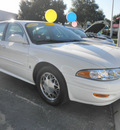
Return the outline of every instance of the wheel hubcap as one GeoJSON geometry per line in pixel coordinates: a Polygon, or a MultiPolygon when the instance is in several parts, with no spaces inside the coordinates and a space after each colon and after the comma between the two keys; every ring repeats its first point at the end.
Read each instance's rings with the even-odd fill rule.
{"type": "Polygon", "coordinates": [[[40,79],[40,87],[42,92],[46,98],[52,101],[58,98],[60,92],[60,88],[59,83],[57,79],[53,74],[47,72],[43,74],[40,79]]]}

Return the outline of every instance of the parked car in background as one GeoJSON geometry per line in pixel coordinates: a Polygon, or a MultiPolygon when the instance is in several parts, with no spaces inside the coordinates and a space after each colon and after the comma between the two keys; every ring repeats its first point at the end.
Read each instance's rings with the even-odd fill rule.
{"type": "Polygon", "coordinates": [[[99,35],[99,38],[93,37],[93,36],[92,34],[90,38],[90,36],[88,37],[85,32],[81,29],[80,28],[66,27],[78,35],[83,39],[86,41],[89,41],[94,43],[97,44],[97,43],[109,45],[116,46],[116,45],[112,39],[112,41],[108,39],[107,41],[105,37],[104,39],[102,34],[102,36],[99,35]],[[101,38],[100,39],[100,37],[101,37],[101,38]]]}
{"type": "Polygon", "coordinates": [[[45,101],[51,105],[57,105],[65,102],[69,99],[73,101],[96,105],[100,105],[100,106],[109,104],[115,101],[120,98],[120,49],[116,47],[96,44],[83,40],[77,35],[68,29],[63,26],[58,24],[42,22],[38,21],[7,21],[3,22],[0,22],[0,71],[32,84],[37,86],[39,94],[45,101]]]}
{"type": "Polygon", "coordinates": [[[90,38],[95,38],[108,41],[109,42],[114,43],[114,42],[109,36],[105,35],[104,35],[100,33],[101,31],[106,25],[104,21],[98,21],[96,22],[90,26],[85,30],[86,35],[90,38]]]}

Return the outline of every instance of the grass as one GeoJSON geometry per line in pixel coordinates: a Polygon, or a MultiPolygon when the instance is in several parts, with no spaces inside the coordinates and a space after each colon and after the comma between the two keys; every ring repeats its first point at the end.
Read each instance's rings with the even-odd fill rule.
{"type": "Polygon", "coordinates": [[[117,36],[113,36],[112,38],[114,41],[117,46],[117,36]]]}
{"type": "Polygon", "coordinates": [[[117,43],[117,39],[113,39],[115,43],[116,45],[117,43]]]}

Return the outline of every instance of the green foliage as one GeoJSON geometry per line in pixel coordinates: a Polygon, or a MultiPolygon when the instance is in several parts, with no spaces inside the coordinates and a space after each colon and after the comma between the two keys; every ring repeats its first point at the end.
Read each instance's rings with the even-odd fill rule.
{"type": "Polygon", "coordinates": [[[31,15],[30,11],[31,13],[31,3],[27,0],[23,1],[25,0],[22,0],[20,4],[20,10],[18,15],[18,19],[24,19],[28,20],[31,15]]]}
{"type": "Polygon", "coordinates": [[[113,23],[115,24],[119,24],[119,20],[115,18],[117,18],[120,17],[120,14],[116,15],[113,17],[113,23]]]}
{"type": "Polygon", "coordinates": [[[64,15],[64,11],[66,8],[66,4],[65,6],[63,0],[53,0],[51,6],[51,8],[55,10],[57,13],[57,18],[56,22],[59,22],[63,24],[66,22],[66,16],[64,15]]]}
{"type": "Polygon", "coordinates": [[[88,21],[90,21],[92,23],[99,20],[103,20],[105,16],[104,16],[102,11],[98,9],[100,8],[99,7],[95,2],[95,0],[72,0],[73,9],[72,7],[70,11],[72,11],[76,13],[77,15],[77,19],[79,23],[83,25],[88,21]]]}
{"type": "Polygon", "coordinates": [[[66,4],[65,6],[63,0],[29,0],[31,1],[25,0],[21,0],[20,4],[20,8],[18,16],[18,19],[31,20],[36,20],[40,21],[41,19],[41,21],[45,20],[45,12],[49,9],[54,9],[57,13],[58,17],[56,21],[56,22],[60,22],[60,23],[64,24],[66,20],[64,13],[65,8],[66,10],[66,4]]]}

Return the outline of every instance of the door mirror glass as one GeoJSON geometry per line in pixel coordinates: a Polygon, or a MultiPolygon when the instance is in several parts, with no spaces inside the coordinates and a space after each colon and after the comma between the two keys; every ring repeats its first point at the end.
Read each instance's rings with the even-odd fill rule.
{"type": "Polygon", "coordinates": [[[5,37],[5,41],[14,42],[18,43],[22,43],[27,44],[28,43],[27,40],[24,30],[21,25],[20,25],[17,23],[10,23],[8,26],[5,37]]]}
{"type": "Polygon", "coordinates": [[[25,38],[24,39],[21,35],[17,34],[12,34],[12,35],[8,37],[8,41],[12,42],[21,43],[27,44],[28,43],[25,38]]]}

